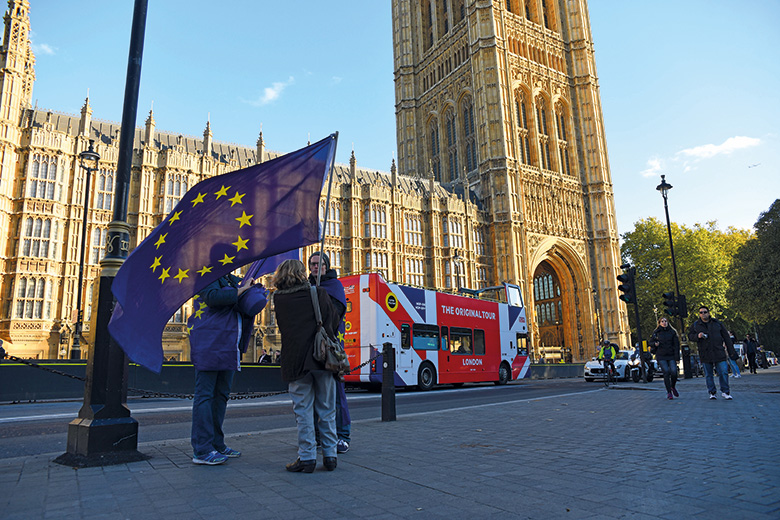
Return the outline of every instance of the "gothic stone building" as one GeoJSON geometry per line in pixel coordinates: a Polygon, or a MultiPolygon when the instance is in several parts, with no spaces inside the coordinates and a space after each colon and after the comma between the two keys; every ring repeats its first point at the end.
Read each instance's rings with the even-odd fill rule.
{"type": "MultiPolygon", "coordinates": [[[[399,162],[388,173],[358,168],[354,152],[348,165],[336,165],[324,246],[340,274],[378,270],[390,281],[453,291],[460,287],[479,289],[505,281],[521,284],[528,311],[534,360],[584,359],[591,355],[600,333],[625,345],[627,319],[616,294],[616,266],[620,263],[611,185],[586,3],[582,1],[392,0],[399,162]]],[[[31,106],[35,59],[27,36],[30,29],[29,0],[9,0],[0,59],[0,249],[0,336],[11,355],[42,358],[66,357],[72,342],[81,247],[87,248],[84,281],[85,338],[89,344],[94,293],[112,207],[120,124],[93,118],[88,98],[79,114],[64,114],[31,106]],[[101,158],[88,193],[84,193],[85,173],[77,157],[92,141],[101,158]],[[86,243],[80,241],[85,197],[89,197],[86,243]]],[[[262,132],[254,148],[216,142],[208,122],[202,138],[159,132],[151,111],[144,126],[135,130],[128,213],[133,247],[146,237],[191,186],[204,179],[278,156],[265,148],[262,132]]],[[[189,359],[184,323],[190,311],[189,303],[172,317],[163,337],[166,359],[189,359]]],[[[259,317],[257,339],[249,357],[256,360],[261,346],[276,350],[280,340],[269,308],[259,317]]],[[[303,258],[314,250],[313,246],[302,251],[303,258]]]]}

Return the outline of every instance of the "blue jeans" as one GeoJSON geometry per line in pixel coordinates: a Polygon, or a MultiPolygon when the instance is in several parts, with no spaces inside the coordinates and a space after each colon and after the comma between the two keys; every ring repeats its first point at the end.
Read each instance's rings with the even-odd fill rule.
{"type": "Polygon", "coordinates": [[[730,394],[730,391],[728,379],[728,364],[726,360],[715,363],[709,363],[707,362],[703,363],[702,362],[705,374],[705,381],[710,394],[716,394],[716,387],[714,381],[713,368],[717,369],[720,388],[722,393],[730,394]]]}
{"type": "Polygon", "coordinates": [[[298,457],[302,460],[316,460],[316,444],[314,424],[314,412],[316,411],[323,453],[323,457],[337,457],[336,448],[337,436],[336,431],[335,406],[336,381],[332,372],[321,370],[316,370],[310,372],[300,379],[288,383],[288,389],[293,402],[293,408],[296,418],[298,433],[298,457]]]}
{"type": "Polygon", "coordinates": [[[675,386],[678,378],[678,371],[677,362],[674,360],[657,360],[659,366],[663,373],[664,382],[667,392],[670,393],[675,386]]]}
{"type": "Polygon", "coordinates": [[[337,382],[337,391],[335,396],[336,402],[336,429],[338,439],[350,442],[351,428],[351,418],[349,413],[344,384],[343,382],[337,382]]]}
{"type": "Polygon", "coordinates": [[[728,362],[731,367],[733,375],[736,376],[740,376],[740,370],[736,361],[734,360],[729,359],[728,362]]]}
{"type": "Polygon", "coordinates": [[[193,402],[191,442],[195,456],[202,457],[214,450],[222,451],[226,449],[222,427],[234,374],[233,370],[211,371],[196,371],[195,391],[193,402]]]}

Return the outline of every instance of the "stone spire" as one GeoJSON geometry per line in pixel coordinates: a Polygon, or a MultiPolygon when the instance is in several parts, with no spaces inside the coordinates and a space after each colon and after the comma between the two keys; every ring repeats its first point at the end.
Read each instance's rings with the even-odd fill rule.
{"type": "Polygon", "coordinates": [[[79,124],[79,135],[89,137],[91,129],[91,121],[92,111],[88,95],[81,110],[81,116],[79,124]]]}
{"type": "Polygon", "coordinates": [[[153,115],[153,104],[145,123],[145,128],[144,141],[147,146],[153,146],[154,141],[155,137],[155,128],[156,124],[153,115]]]}
{"type": "Polygon", "coordinates": [[[350,171],[350,178],[353,183],[356,179],[356,159],[355,154],[353,149],[351,153],[350,160],[349,159],[350,171]]]}
{"type": "Polygon", "coordinates": [[[262,129],[262,124],[261,129],[256,143],[256,147],[257,162],[258,164],[263,162],[265,157],[265,147],[262,129]]]}
{"type": "Polygon", "coordinates": [[[203,153],[205,157],[209,157],[211,153],[212,147],[212,139],[213,135],[210,126],[210,113],[209,115],[206,127],[204,131],[203,148],[203,153]]]}

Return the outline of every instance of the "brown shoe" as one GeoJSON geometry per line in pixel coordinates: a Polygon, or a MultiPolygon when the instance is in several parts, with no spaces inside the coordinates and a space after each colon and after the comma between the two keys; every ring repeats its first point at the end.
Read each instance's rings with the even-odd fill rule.
{"type": "Polygon", "coordinates": [[[297,472],[312,473],[316,466],[316,460],[308,460],[302,461],[299,457],[295,461],[286,465],[286,470],[292,472],[297,472]]]}
{"type": "Polygon", "coordinates": [[[332,471],[336,469],[337,465],[337,457],[324,457],[323,460],[324,467],[329,471],[332,471]]]}

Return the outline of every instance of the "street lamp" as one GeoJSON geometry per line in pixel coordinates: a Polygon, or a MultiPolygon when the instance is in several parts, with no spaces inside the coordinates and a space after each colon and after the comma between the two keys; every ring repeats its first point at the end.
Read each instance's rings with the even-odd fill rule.
{"type": "MultiPolygon", "coordinates": [[[[670,249],[673,272],[675,287],[675,291],[678,301],[680,296],[679,286],[670,223],[668,204],[668,192],[674,187],[665,181],[665,175],[661,175],[661,182],[656,188],[661,194],[663,198],[667,228],[670,245],[670,249]]],[[[685,379],[692,378],[690,358],[690,349],[686,340],[683,338],[682,345],[683,370],[685,379]]],[[[678,315],[681,337],[685,338],[684,330],[685,328],[683,317],[678,315]]]]}
{"type": "Polygon", "coordinates": [[[84,210],[82,222],[80,256],[78,280],[77,293],[77,317],[70,358],[73,359],[81,359],[81,354],[80,341],[83,324],[82,303],[82,295],[85,258],[87,225],[90,195],[90,183],[91,173],[97,169],[100,156],[94,149],[94,140],[90,139],[89,144],[89,148],[79,154],[80,166],[86,170],[86,174],[84,192],[84,210]]]}

